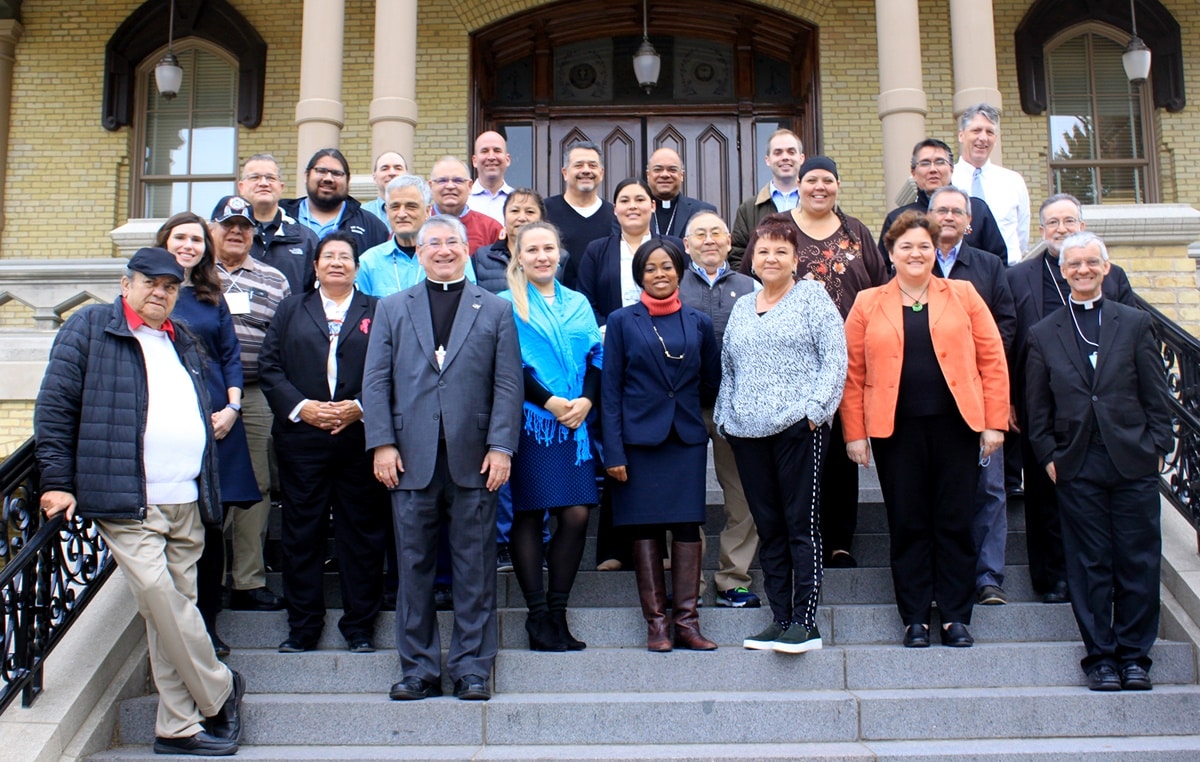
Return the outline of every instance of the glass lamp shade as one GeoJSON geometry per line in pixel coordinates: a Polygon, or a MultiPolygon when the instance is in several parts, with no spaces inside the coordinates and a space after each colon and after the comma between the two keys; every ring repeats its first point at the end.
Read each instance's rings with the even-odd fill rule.
{"type": "Polygon", "coordinates": [[[167,99],[174,98],[178,93],[182,84],[183,70],[174,54],[169,51],[157,64],[155,70],[155,76],[157,87],[161,95],[167,99]]]}
{"type": "Polygon", "coordinates": [[[1134,84],[1141,84],[1145,82],[1149,74],[1151,66],[1151,51],[1140,38],[1135,36],[1130,41],[1122,55],[1123,66],[1129,80],[1134,84]]]}
{"type": "Polygon", "coordinates": [[[657,84],[661,67],[661,60],[659,55],[648,39],[644,38],[633,58],[633,65],[639,84],[648,94],[657,84]]]}

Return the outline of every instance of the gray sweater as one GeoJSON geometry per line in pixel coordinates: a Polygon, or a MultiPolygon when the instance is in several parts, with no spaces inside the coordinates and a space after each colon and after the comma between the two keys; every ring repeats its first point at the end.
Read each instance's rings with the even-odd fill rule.
{"type": "Polygon", "coordinates": [[[847,369],[847,354],[842,317],[822,285],[814,281],[800,280],[775,307],[760,317],[756,311],[756,298],[752,293],[736,301],[725,332],[722,354],[722,378],[713,418],[723,433],[744,438],[766,437],[780,432],[805,418],[820,425],[830,422],[841,400],[847,369]]]}

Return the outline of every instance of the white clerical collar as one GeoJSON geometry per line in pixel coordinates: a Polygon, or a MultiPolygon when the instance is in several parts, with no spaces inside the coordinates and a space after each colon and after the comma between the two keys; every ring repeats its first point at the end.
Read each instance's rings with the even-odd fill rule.
{"type": "Polygon", "coordinates": [[[1102,303],[1103,296],[1101,295],[1089,300],[1078,300],[1072,295],[1070,299],[1071,304],[1086,310],[1096,309],[1102,303]]]}
{"type": "Polygon", "coordinates": [[[451,286],[459,284],[466,280],[464,273],[464,276],[452,281],[444,282],[431,279],[427,279],[430,283],[441,287],[440,290],[445,291],[449,291],[451,286]]]}

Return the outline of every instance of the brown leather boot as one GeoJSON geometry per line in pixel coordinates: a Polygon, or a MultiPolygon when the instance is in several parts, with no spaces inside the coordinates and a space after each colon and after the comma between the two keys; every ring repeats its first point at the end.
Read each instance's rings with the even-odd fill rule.
{"type": "Polygon", "coordinates": [[[674,646],[683,649],[708,651],[717,649],[717,644],[705,638],[700,632],[697,608],[701,570],[702,546],[701,542],[672,542],[672,573],[674,594],[673,613],[672,617],[674,626],[674,646]]]}
{"type": "Polygon", "coordinates": [[[633,545],[634,566],[642,610],[647,624],[647,649],[653,652],[668,652],[672,650],[666,615],[666,585],[658,541],[652,540],[634,540],[633,545]]]}

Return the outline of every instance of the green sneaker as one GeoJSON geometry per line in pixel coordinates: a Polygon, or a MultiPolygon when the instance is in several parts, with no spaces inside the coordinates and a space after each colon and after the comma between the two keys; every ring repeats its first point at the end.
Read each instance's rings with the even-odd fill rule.
{"type": "Polygon", "coordinates": [[[743,640],[743,648],[750,650],[774,650],[776,645],[776,641],[786,634],[788,627],[788,623],[773,622],[765,629],[759,633],[743,640]]]}
{"type": "Polygon", "coordinates": [[[771,645],[776,652],[795,654],[821,649],[823,645],[819,631],[816,627],[806,628],[799,623],[794,623],[771,645]]]}

